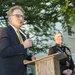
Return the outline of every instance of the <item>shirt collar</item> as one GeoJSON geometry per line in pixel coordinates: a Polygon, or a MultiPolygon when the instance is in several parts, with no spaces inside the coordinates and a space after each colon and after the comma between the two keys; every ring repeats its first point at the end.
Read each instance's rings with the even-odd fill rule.
{"type": "Polygon", "coordinates": [[[10,24],[15,31],[16,33],[17,29],[18,28],[16,28],[12,25],[10,24]]]}
{"type": "Polygon", "coordinates": [[[60,45],[56,43],[56,46],[62,47],[63,45],[60,46],[60,45]]]}

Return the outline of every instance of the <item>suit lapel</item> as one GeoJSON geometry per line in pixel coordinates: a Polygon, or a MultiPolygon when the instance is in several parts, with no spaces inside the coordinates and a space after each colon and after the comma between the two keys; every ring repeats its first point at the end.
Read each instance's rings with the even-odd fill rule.
{"type": "MultiPolygon", "coordinates": [[[[9,25],[8,28],[11,32],[11,34],[15,37],[15,41],[18,41],[20,44],[20,42],[17,35],[15,31],[12,27],[13,26],[9,25]]],[[[21,34],[23,41],[25,40],[25,36],[22,34],[21,34]]]]}
{"type": "MultiPolygon", "coordinates": [[[[11,34],[15,37],[15,41],[19,42],[20,43],[17,35],[15,31],[10,24],[7,28],[10,30],[11,34]]],[[[12,37],[12,39],[13,39],[13,38],[12,37]]]]}

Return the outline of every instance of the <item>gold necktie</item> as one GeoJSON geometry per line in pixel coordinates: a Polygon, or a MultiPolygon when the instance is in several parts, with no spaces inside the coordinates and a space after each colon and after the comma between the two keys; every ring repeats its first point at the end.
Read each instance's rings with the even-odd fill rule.
{"type": "Polygon", "coordinates": [[[23,42],[22,37],[19,31],[17,31],[18,37],[21,45],[22,44],[22,40],[23,42]]]}

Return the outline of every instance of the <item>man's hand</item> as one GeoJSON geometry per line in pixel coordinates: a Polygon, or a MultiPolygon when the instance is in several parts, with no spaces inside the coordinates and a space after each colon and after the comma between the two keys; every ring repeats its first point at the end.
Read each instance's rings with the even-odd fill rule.
{"type": "Polygon", "coordinates": [[[71,75],[72,74],[72,70],[68,69],[66,70],[65,71],[64,69],[63,74],[67,75],[71,75]]]}
{"type": "Polygon", "coordinates": [[[32,40],[30,39],[26,39],[23,43],[24,48],[28,48],[32,47],[32,40]]]}
{"type": "Polygon", "coordinates": [[[31,59],[34,60],[38,59],[38,57],[34,56],[32,56],[31,59]]]}

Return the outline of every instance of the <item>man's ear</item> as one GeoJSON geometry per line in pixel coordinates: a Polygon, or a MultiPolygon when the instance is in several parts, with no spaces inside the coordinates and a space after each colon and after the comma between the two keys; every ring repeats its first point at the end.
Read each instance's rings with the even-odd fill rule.
{"type": "Polygon", "coordinates": [[[8,20],[11,21],[11,16],[8,16],[8,20]]]}

